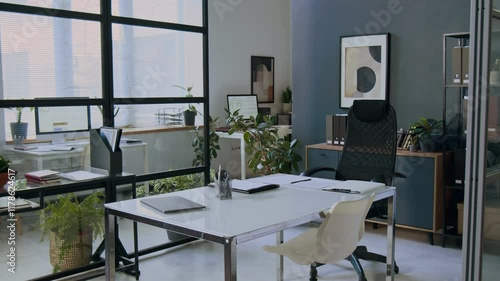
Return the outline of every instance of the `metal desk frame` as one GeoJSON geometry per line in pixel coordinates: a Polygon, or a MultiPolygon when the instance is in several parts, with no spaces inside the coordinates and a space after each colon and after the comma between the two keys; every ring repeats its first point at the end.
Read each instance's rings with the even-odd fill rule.
{"type": "MultiPolygon", "coordinates": [[[[155,211],[140,203],[138,199],[106,204],[105,209],[106,247],[106,281],[115,281],[115,250],[116,225],[112,223],[116,216],[174,231],[179,233],[224,245],[224,281],[237,281],[236,266],[236,246],[241,243],[274,233],[276,233],[276,243],[283,243],[283,230],[319,219],[319,211],[329,209],[334,202],[351,198],[356,199],[362,195],[348,195],[331,192],[315,191],[308,190],[294,191],[300,189],[286,186],[278,189],[249,195],[233,193],[233,200],[218,200],[215,196],[215,189],[205,187],[173,193],[165,196],[176,194],[205,205],[208,209],[187,214],[166,215],[155,211]],[[264,214],[260,216],[253,214],[253,221],[260,225],[251,230],[247,224],[247,229],[235,231],[231,224],[239,224],[233,218],[221,216],[231,209],[233,217],[237,217],[241,214],[247,212],[249,206],[254,206],[253,213],[257,209],[264,214]],[[291,200],[291,195],[295,201],[302,199],[308,202],[313,202],[317,204],[302,204],[303,210],[299,216],[297,212],[288,214],[286,210],[278,212],[280,217],[274,221],[269,221],[269,211],[278,211],[275,206],[282,207],[283,200],[291,200]],[[223,233],[223,229],[228,229],[227,233],[223,233]],[[227,201],[239,202],[233,204],[227,201]],[[219,218],[213,218],[219,213],[219,218]],[[266,222],[260,224],[260,220],[266,222]],[[210,221],[214,227],[210,227],[210,221]]],[[[395,228],[396,193],[394,187],[389,187],[377,193],[375,200],[388,199],[387,242],[387,263],[386,280],[394,280],[395,228]]],[[[283,256],[277,256],[277,281],[283,281],[283,256]]],[[[287,207],[293,210],[296,206],[287,207]]],[[[135,251],[139,251],[136,246],[135,251]]],[[[287,205],[295,205],[291,203],[287,205]]]]}

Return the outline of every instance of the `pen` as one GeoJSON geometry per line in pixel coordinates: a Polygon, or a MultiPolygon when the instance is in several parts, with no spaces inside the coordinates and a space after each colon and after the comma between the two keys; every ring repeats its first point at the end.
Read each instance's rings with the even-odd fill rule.
{"type": "Polygon", "coordinates": [[[291,184],[299,183],[300,182],[310,181],[311,180],[309,177],[308,179],[304,179],[295,181],[292,181],[291,184]]]}
{"type": "Polygon", "coordinates": [[[327,189],[327,191],[339,192],[344,193],[356,194],[360,194],[360,192],[358,191],[353,191],[349,189],[343,189],[334,188],[330,189],[327,189]]]}

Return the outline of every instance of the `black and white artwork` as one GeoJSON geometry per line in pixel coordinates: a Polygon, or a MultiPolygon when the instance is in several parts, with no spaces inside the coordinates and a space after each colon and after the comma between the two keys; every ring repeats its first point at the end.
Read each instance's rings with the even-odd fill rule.
{"type": "Polygon", "coordinates": [[[373,99],[384,100],[388,99],[388,93],[387,89],[388,83],[388,56],[389,34],[383,34],[379,35],[353,36],[345,37],[341,37],[341,75],[340,108],[349,108],[355,99],[373,99]]]}

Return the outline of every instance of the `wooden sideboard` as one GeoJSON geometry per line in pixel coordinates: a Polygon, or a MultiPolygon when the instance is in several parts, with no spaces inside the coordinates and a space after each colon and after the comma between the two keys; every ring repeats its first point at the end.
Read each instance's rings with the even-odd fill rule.
{"type": "MultiPolygon", "coordinates": [[[[406,150],[398,150],[396,158],[395,171],[406,175],[407,179],[395,178],[395,185],[397,189],[396,204],[397,208],[396,215],[396,226],[406,228],[422,231],[429,233],[430,242],[433,243],[433,239],[432,234],[440,231],[442,227],[442,207],[443,185],[443,152],[410,152],[406,150]]],[[[321,166],[337,167],[343,147],[336,145],[330,145],[323,143],[306,146],[306,169],[321,166]]],[[[317,175],[324,178],[333,178],[335,174],[324,172],[317,175]]],[[[373,222],[381,223],[378,220],[373,222]]]]}

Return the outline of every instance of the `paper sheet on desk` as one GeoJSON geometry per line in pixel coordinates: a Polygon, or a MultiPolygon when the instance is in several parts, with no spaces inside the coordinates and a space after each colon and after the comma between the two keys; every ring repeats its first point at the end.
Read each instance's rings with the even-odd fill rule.
{"type": "Polygon", "coordinates": [[[336,181],[333,186],[331,186],[328,188],[323,189],[329,191],[327,190],[334,191],[330,189],[340,189],[345,191],[349,191],[353,193],[357,193],[366,194],[380,189],[385,188],[385,185],[382,183],[366,181],[352,180],[349,180],[345,181],[336,181]]]}

